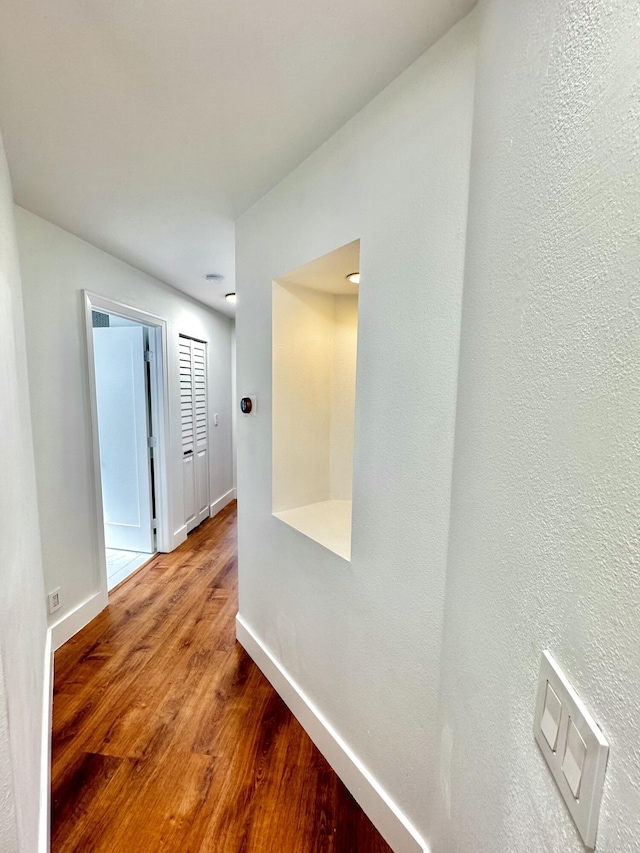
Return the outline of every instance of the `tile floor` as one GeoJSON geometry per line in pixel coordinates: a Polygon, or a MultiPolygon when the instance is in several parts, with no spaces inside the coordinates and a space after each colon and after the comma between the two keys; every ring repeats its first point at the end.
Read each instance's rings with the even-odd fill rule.
{"type": "Polygon", "coordinates": [[[107,566],[107,578],[109,591],[155,555],[152,553],[148,553],[128,551],[112,549],[106,548],[107,566]]]}

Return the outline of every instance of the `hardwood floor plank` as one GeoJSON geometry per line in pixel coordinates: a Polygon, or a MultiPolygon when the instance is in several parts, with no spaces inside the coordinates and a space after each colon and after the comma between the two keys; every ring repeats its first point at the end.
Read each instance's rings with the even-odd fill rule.
{"type": "Polygon", "coordinates": [[[235,616],[237,609],[237,564],[234,503],[202,525],[173,554],[159,554],[111,594],[109,608],[56,653],[52,778],[52,853],[171,853],[388,853],[388,847],[254,663],[235,641],[235,616]]]}
{"type": "Polygon", "coordinates": [[[111,785],[122,765],[122,760],[112,757],[88,753],[79,753],[75,760],[67,766],[61,775],[52,797],[52,849],[75,849],[84,827],[93,822],[96,811],[96,806],[105,790],[111,785]]]}

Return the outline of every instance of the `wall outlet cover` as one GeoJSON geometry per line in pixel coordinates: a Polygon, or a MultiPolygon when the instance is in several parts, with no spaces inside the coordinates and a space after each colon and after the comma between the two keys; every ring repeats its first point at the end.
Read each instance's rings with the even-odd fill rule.
{"type": "Polygon", "coordinates": [[[61,591],[60,587],[48,592],[48,605],[49,613],[51,614],[55,612],[60,608],[61,604],[61,591]]]}

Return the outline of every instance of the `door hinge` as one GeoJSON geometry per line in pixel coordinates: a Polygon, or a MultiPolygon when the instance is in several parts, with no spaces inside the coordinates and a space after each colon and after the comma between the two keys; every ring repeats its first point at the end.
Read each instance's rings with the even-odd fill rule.
{"type": "Polygon", "coordinates": [[[157,445],[157,441],[155,437],[151,436],[147,438],[148,447],[151,448],[155,448],[157,445]]]}
{"type": "Polygon", "coordinates": [[[144,353],[144,358],[145,362],[149,362],[153,361],[154,355],[153,351],[147,350],[144,353]]]}
{"type": "Polygon", "coordinates": [[[152,520],[152,530],[153,532],[157,532],[157,520],[158,519],[154,518],[152,520]]]}

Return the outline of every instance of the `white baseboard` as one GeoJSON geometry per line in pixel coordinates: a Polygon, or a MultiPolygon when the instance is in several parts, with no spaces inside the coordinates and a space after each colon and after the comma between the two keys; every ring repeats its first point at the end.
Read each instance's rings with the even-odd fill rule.
{"type": "Polygon", "coordinates": [[[171,547],[171,551],[175,550],[181,544],[186,541],[187,537],[187,527],[186,523],[183,525],[174,532],[172,539],[171,547]]]}
{"type": "Polygon", "coordinates": [[[108,595],[106,590],[99,590],[78,605],[72,611],[65,615],[50,627],[52,647],[53,651],[57,650],[68,640],[84,627],[102,611],[108,605],[108,595]]]}
{"type": "Polygon", "coordinates": [[[50,806],[51,772],[52,723],[53,703],[54,669],[54,657],[52,645],[52,629],[47,629],[44,658],[44,667],[41,742],[40,796],[39,832],[38,837],[38,853],[50,853],[50,806]]]}
{"type": "Polygon", "coordinates": [[[347,744],[333,728],[302,690],[249,627],[239,613],[236,618],[236,637],[284,701],[323,755],[381,834],[396,853],[429,853],[428,847],[406,816],[400,810],[347,744]]]}
{"type": "Polygon", "coordinates": [[[235,499],[235,490],[231,489],[217,500],[210,504],[210,517],[212,518],[216,515],[233,500],[235,499]]]}

